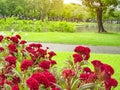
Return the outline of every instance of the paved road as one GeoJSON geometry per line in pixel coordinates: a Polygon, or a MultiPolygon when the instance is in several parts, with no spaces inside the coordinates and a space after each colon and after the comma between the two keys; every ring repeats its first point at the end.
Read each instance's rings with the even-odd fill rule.
{"type": "MultiPolygon", "coordinates": [[[[92,53],[99,53],[112,54],[120,54],[120,47],[112,46],[88,46],[91,50],[92,53]]],[[[50,50],[59,51],[64,51],[73,52],[74,48],[78,45],[61,44],[57,44],[49,43],[41,43],[45,49],[45,47],[49,47],[50,50]]],[[[86,46],[85,44],[84,46],[86,46]]]]}

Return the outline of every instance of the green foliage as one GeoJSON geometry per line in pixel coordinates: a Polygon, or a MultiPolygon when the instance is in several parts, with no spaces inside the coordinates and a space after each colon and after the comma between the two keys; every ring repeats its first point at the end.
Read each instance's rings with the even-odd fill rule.
{"type": "Polygon", "coordinates": [[[37,20],[20,20],[16,18],[7,18],[6,20],[2,19],[0,21],[0,29],[1,31],[8,30],[8,31],[14,29],[15,31],[19,31],[34,32],[45,32],[49,31],[54,32],[75,32],[76,28],[75,30],[75,24],[73,23],[68,22],[64,21],[60,22],[60,21],[53,22],[55,21],[49,21],[45,20],[43,23],[40,19],[39,21],[37,20]]]}

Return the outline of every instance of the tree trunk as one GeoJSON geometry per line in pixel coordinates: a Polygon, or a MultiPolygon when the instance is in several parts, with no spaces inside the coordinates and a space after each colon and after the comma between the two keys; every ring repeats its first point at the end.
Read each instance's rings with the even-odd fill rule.
{"type": "Polygon", "coordinates": [[[102,15],[103,11],[101,7],[100,6],[97,10],[97,18],[98,28],[98,32],[106,32],[103,26],[102,19],[102,15]]]}

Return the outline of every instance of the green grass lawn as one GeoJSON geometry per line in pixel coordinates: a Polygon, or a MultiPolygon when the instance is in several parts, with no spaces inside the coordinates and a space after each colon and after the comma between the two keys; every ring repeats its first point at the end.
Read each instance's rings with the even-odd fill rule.
{"type": "MultiPolygon", "coordinates": [[[[18,32],[22,35],[23,39],[30,41],[45,42],[58,43],[71,44],[75,44],[90,45],[95,45],[110,46],[120,46],[120,33],[92,33],[94,32],[90,33],[91,32],[87,33],[89,32],[85,33],[70,33],[54,32],[39,32],[41,33],[35,32],[18,32]]],[[[10,34],[10,32],[3,32],[6,34],[10,34]]],[[[18,33],[17,31],[16,33],[18,33]]]]}
{"type": "MultiPolygon", "coordinates": [[[[113,90],[120,90],[120,67],[119,69],[120,62],[119,64],[120,60],[120,55],[118,54],[91,54],[91,56],[89,62],[93,60],[101,60],[102,62],[110,65],[114,68],[115,72],[113,76],[113,77],[117,79],[119,84],[118,83],[118,87],[117,87],[113,90]]],[[[52,59],[55,59],[57,61],[57,65],[60,69],[61,68],[66,65],[65,64],[65,62],[64,64],[65,60],[68,60],[72,54],[72,52],[57,52],[57,56],[56,56],[52,59]]],[[[91,64],[88,66],[93,67],[91,64]]]]}

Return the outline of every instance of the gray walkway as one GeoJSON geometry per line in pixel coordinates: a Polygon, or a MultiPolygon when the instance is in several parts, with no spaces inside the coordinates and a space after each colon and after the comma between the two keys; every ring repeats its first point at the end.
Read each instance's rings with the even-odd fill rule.
{"type": "MultiPolygon", "coordinates": [[[[99,53],[112,54],[120,54],[120,47],[112,46],[88,46],[91,50],[92,53],[99,53]]],[[[64,44],[60,44],[46,43],[40,43],[43,45],[44,49],[45,47],[49,47],[50,50],[57,51],[64,51],[73,52],[74,48],[78,45],[72,45],[64,44]]],[[[84,44],[84,46],[85,46],[85,45],[84,44]]]]}

